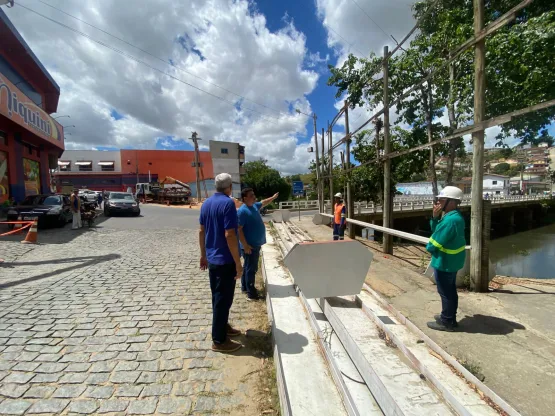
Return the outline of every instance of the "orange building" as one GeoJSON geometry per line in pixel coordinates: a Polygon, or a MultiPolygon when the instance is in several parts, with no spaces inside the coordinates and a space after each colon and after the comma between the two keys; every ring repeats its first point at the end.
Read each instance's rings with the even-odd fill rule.
{"type": "MultiPolygon", "coordinates": [[[[122,173],[126,174],[138,172],[144,175],[149,172],[158,174],[158,180],[163,180],[167,175],[186,183],[194,182],[196,179],[196,175],[194,151],[144,150],[121,150],[121,169],[122,173]]],[[[200,166],[205,179],[214,179],[212,159],[209,152],[199,152],[200,166]]]]}

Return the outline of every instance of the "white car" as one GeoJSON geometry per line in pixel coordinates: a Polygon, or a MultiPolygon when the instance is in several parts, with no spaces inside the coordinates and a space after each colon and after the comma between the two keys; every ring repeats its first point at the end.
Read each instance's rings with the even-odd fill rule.
{"type": "Polygon", "coordinates": [[[87,201],[92,202],[96,202],[98,199],[97,193],[95,191],[89,190],[80,190],[79,193],[79,197],[83,196],[87,201]]]}

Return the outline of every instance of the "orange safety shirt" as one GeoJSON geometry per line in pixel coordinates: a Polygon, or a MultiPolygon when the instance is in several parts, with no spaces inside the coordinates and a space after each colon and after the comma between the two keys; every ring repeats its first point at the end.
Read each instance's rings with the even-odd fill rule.
{"type": "Polygon", "coordinates": [[[339,225],[343,225],[345,221],[345,205],[342,203],[337,203],[336,205],[335,203],[334,214],[334,223],[339,225]]]}

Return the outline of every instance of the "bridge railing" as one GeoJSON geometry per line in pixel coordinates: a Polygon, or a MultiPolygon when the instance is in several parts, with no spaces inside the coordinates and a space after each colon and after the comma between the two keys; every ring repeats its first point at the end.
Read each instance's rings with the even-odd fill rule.
{"type": "MultiPolygon", "coordinates": [[[[394,198],[393,206],[393,210],[397,212],[402,211],[418,211],[431,210],[435,201],[429,197],[419,197],[399,196],[394,198]]],[[[487,198],[495,205],[499,205],[519,202],[543,200],[547,197],[543,195],[511,195],[509,196],[494,196],[487,198]]],[[[365,213],[382,213],[383,209],[381,205],[376,204],[373,202],[363,201],[354,203],[354,208],[355,214],[359,215],[365,213]]],[[[298,209],[300,204],[300,209],[319,209],[318,201],[288,201],[280,202],[279,209],[298,209]]],[[[460,205],[464,207],[472,205],[470,196],[465,196],[460,205]]],[[[331,202],[326,200],[324,206],[324,212],[331,212],[331,202]]]]}

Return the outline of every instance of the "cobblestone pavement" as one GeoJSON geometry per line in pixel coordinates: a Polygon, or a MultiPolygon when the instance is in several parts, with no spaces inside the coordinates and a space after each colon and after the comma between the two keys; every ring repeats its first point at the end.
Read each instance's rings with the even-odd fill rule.
{"type": "MultiPolygon", "coordinates": [[[[76,231],[67,229],[39,231],[39,245],[23,245],[18,241],[0,241],[0,255],[6,262],[0,265],[0,414],[254,414],[245,411],[249,386],[236,376],[243,370],[229,364],[253,357],[224,356],[210,351],[211,304],[207,275],[198,268],[197,232],[189,230],[140,231],[103,229],[76,231]]],[[[231,319],[239,329],[246,329],[246,320],[253,307],[241,296],[236,296],[231,319]]]]}

